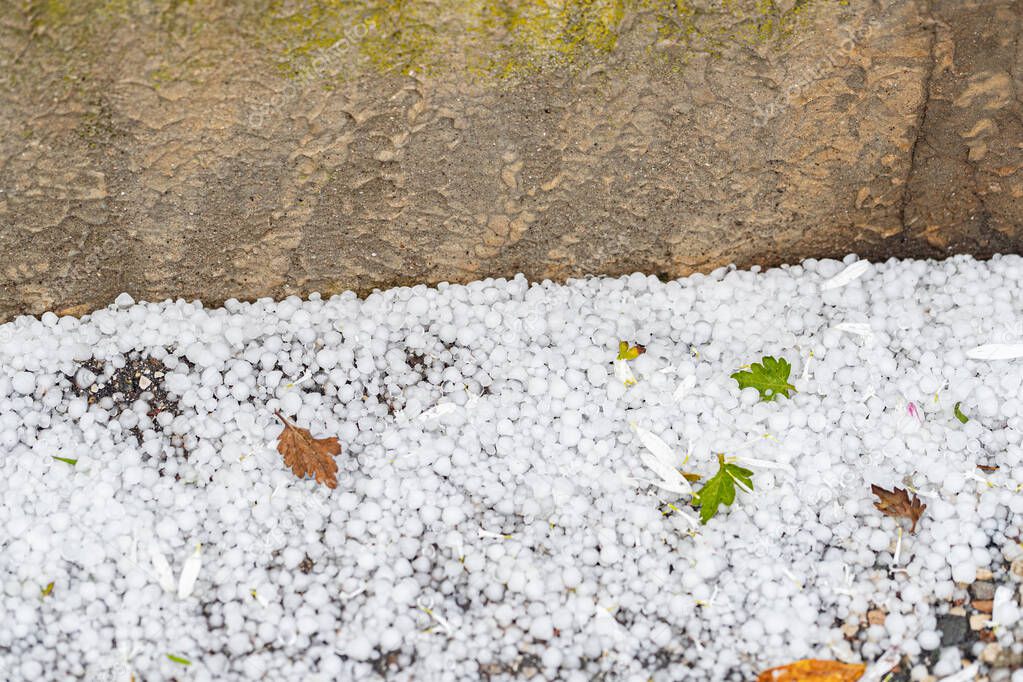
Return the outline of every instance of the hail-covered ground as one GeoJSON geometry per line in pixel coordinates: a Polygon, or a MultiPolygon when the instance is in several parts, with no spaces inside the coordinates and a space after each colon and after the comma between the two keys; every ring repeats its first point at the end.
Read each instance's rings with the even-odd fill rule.
{"type": "Polygon", "coordinates": [[[136,303],[128,296],[82,319],[45,314],[0,327],[0,680],[475,680],[479,679],[750,680],[764,669],[806,657],[868,663],[875,681],[897,661],[896,679],[971,679],[972,661],[989,680],[1023,680],[1019,589],[1023,574],[1023,359],[990,359],[1023,354],[1023,260],[997,257],[991,261],[814,261],[764,272],[725,269],[668,282],[642,275],[529,284],[523,277],[334,297],[236,302],[210,309],[193,302],[136,303]],[[336,490],[293,475],[277,452],[278,411],[317,437],[338,436],[342,446],[336,490]],[[703,526],[674,470],[712,477],[720,454],[753,472],[752,485],[703,526]],[[790,361],[796,393],[767,402],[729,376],[766,355],[790,361]],[[870,484],[906,489],[927,506],[916,527],[877,511],[870,484]],[[620,341],[646,347],[639,358],[616,362],[620,341]]]}

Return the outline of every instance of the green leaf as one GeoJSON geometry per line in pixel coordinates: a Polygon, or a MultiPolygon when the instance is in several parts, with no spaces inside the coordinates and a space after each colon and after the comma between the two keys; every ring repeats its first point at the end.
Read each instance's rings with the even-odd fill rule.
{"type": "Polygon", "coordinates": [[[55,456],[50,456],[54,459],[68,464],[72,466],[76,466],[78,459],[73,459],[55,456]]]}
{"type": "Polygon", "coordinates": [[[780,394],[788,398],[791,397],[789,392],[797,390],[789,381],[791,366],[788,361],[783,358],[779,359],[769,356],[765,356],[760,363],[752,363],[748,370],[739,371],[732,374],[731,378],[737,381],[741,390],[750,387],[759,390],[761,401],[773,401],[780,394]]]}
{"type": "Polygon", "coordinates": [[[41,597],[48,597],[53,592],[54,586],[54,582],[51,582],[46,585],[46,587],[41,590],[41,597]]]}
{"type": "Polygon", "coordinates": [[[701,523],[705,524],[716,514],[721,503],[730,506],[735,500],[735,483],[750,491],[753,490],[752,471],[730,463],[726,463],[723,455],[718,455],[719,469],[716,475],[709,479],[699,491],[693,497],[693,504],[700,507],[700,515],[701,523]]]}
{"type": "Polygon", "coordinates": [[[188,659],[168,653],[166,656],[169,660],[182,665],[189,666],[192,664],[188,659]]]}
{"type": "Polygon", "coordinates": [[[954,406],[954,416],[962,423],[967,423],[970,419],[960,410],[960,402],[956,402],[954,406]]]}

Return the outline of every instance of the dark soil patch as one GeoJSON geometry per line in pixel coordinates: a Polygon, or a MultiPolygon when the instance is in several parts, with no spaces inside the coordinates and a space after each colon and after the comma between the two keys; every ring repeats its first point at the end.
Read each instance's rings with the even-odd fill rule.
{"type": "Polygon", "coordinates": [[[90,406],[105,398],[110,398],[114,404],[114,413],[118,415],[139,400],[144,400],[149,407],[148,416],[152,418],[164,411],[176,416],[181,413],[177,400],[170,398],[163,385],[168,370],[162,361],[135,353],[125,358],[125,364],[121,367],[110,370],[107,363],[94,359],[79,364],[79,370],[86,370],[97,377],[91,384],[82,387],[77,380],[78,372],[68,377],[72,394],[85,398],[90,406]]]}

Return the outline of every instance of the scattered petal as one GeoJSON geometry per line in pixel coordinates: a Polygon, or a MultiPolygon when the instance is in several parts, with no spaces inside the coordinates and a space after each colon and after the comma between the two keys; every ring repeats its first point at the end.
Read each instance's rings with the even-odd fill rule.
{"type": "Polygon", "coordinates": [[[195,549],[186,560],[182,569],[178,584],[178,590],[177,594],[179,599],[187,599],[192,593],[202,564],[201,555],[202,544],[197,544],[195,549]]]}
{"type": "Polygon", "coordinates": [[[626,360],[616,360],[613,362],[615,377],[627,387],[635,385],[637,380],[626,360]]]}
{"type": "Polygon", "coordinates": [[[795,476],[797,472],[794,467],[787,463],[777,462],[769,460],[743,456],[735,456],[730,458],[736,463],[756,468],[781,470],[795,476]]]}
{"type": "Polygon", "coordinates": [[[966,351],[966,356],[971,359],[980,360],[1007,360],[1023,357],[1023,344],[985,344],[966,351]]]}
{"type": "Polygon", "coordinates": [[[810,373],[811,363],[814,358],[814,355],[812,351],[810,351],[806,360],[804,364],[803,370],[801,376],[801,381],[805,383],[808,381],[810,373]]]}
{"type": "Polygon", "coordinates": [[[827,280],[821,285],[821,289],[826,291],[844,286],[860,277],[868,271],[870,267],[870,261],[862,260],[853,263],[833,277],[827,280]]]}
{"type": "Polygon", "coordinates": [[[471,391],[466,386],[465,391],[467,395],[467,399],[464,407],[468,410],[472,410],[476,408],[480,400],[484,394],[483,390],[478,394],[471,391]]]}
{"type": "Polygon", "coordinates": [[[677,402],[681,402],[696,385],[696,377],[692,375],[688,375],[683,377],[675,390],[673,394],[673,399],[677,402]]]}
{"type": "Polygon", "coordinates": [[[430,421],[439,419],[444,416],[454,413],[458,408],[457,404],[450,402],[445,402],[436,405],[422,412],[418,417],[418,421],[430,421]]]}
{"type": "Polygon", "coordinates": [[[170,565],[166,558],[152,542],[148,547],[150,563],[158,582],[163,589],[168,592],[173,592],[175,589],[175,583],[172,570],[170,565]]]}
{"type": "Polygon", "coordinates": [[[834,326],[836,330],[871,339],[874,335],[871,327],[869,323],[861,323],[844,322],[834,326]]]}
{"type": "Polygon", "coordinates": [[[251,595],[262,607],[267,608],[265,607],[269,606],[269,601],[263,596],[258,594],[257,590],[253,589],[249,591],[251,595]]]}
{"type": "Polygon", "coordinates": [[[898,664],[902,657],[902,653],[900,649],[896,647],[888,650],[865,670],[862,676],[858,680],[858,682],[879,682],[898,664]]]}
{"type": "Polygon", "coordinates": [[[687,495],[692,493],[692,486],[674,465],[675,455],[669,446],[658,436],[632,422],[630,425],[646,449],[639,453],[640,458],[646,466],[656,473],[660,480],[656,481],[656,485],[671,492],[681,495],[687,495]]]}

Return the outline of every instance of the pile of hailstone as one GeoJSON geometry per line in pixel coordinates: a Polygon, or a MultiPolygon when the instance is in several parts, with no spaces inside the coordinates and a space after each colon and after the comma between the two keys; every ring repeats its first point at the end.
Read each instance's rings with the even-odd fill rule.
{"type": "Polygon", "coordinates": [[[82,319],[47,314],[0,325],[0,677],[5,680],[469,680],[484,679],[749,680],[765,668],[808,657],[870,663],[893,653],[911,679],[955,674],[977,656],[942,647],[938,618],[964,599],[979,570],[1000,583],[988,629],[1008,654],[1019,655],[1023,636],[1018,587],[1006,567],[1020,557],[1023,516],[1023,359],[1013,360],[1023,341],[1023,258],[997,257],[989,262],[815,261],[764,272],[727,269],[668,282],[641,275],[529,284],[524,278],[396,289],[368,296],[230,302],[211,310],[195,302],[136,303],[128,296],[82,319]],[[642,433],[669,446],[676,467],[708,477],[716,473],[718,452],[754,471],[754,487],[701,526],[687,496],[671,492],[649,463],[642,433]],[[317,437],[338,436],[342,446],[336,490],[296,477],[276,452],[277,410],[317,437]],[[729,375],[766,355],[788,359],[797,393],[765,403],[729,375]],[[910,488],[928,506],[915,531],[875,510],[870,485],[910,488]],[[647,349],[627,366],[635,385],[614,370],[618,343],[623,340],[647,349]],[[885,613],[882,625],[865,621],[868,610],[885,613]]]}

